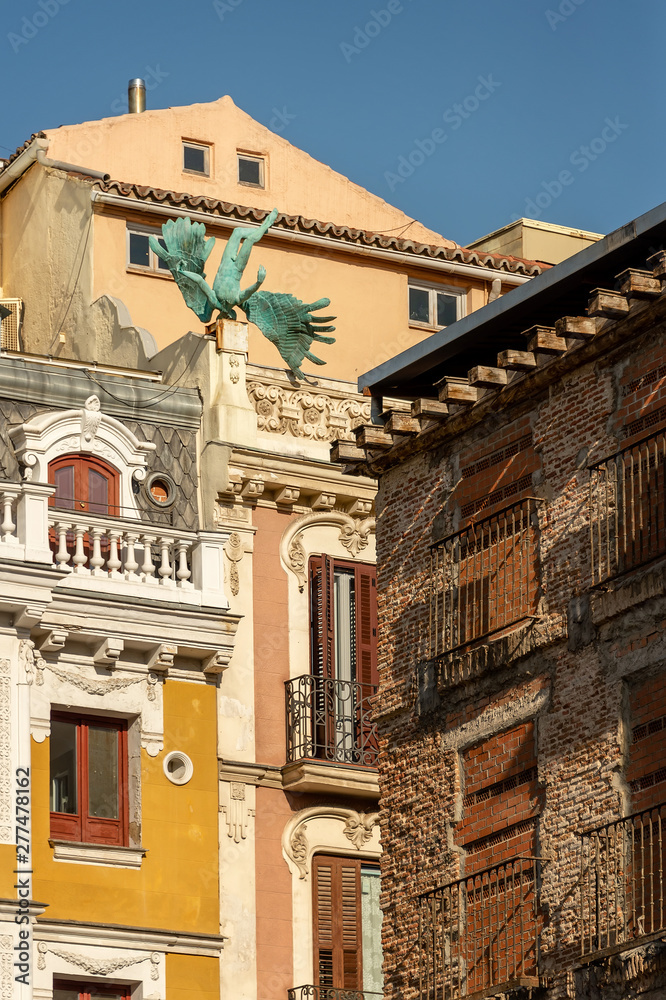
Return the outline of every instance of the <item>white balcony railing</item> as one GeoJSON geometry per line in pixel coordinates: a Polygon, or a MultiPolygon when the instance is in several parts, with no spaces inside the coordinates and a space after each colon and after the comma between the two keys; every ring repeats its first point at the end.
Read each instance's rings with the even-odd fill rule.
{"type": "Polygon", "coordinates": [[[48,507],[48,500],[54,491],[54,487],[40,484],[0,482],[0,560],[36,562],[56,567],[65,575],[62,585],[91,590],[113,590],[147,599],[167,600],[218,607],[229,607],[224,592],[223,547],[228,537],[227,533],[181,531],[135,519],[76,512],[48,507]]]}
{"type": "Polygon", "coordinates": [[[193,589],[191,563],[192,549],[197,540],[196,533],[185,533],[137,522],[88,514],[84,516],[51,509],[49,513],[49,525],[55,562],[60,569],[81,576],[181,589],[193,589]]]}

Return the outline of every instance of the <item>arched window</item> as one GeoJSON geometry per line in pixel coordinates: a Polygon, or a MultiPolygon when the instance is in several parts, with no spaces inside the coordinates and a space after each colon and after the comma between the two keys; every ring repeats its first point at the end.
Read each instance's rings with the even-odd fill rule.
{"type": "Polygon", "coordinates": [[[120,473],[106,462],[88,455],[70,454],[57,459],[49,463],[49,480],[56,488],[56,494],[49,500],[50,506],[75,512],[117,516],[121,513],[118,501],[120,473]]]}

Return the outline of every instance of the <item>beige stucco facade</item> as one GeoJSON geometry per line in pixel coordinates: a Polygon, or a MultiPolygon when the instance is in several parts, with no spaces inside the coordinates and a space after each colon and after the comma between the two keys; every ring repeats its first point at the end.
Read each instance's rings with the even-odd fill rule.
{"type": "Polygon", "coordinates": [[[536,220],[522,218],[468,244],[469,248],[523,257],[553,265],[577,253],[601,239],[603,235],[575,228],[567,227],[536,220]]]}

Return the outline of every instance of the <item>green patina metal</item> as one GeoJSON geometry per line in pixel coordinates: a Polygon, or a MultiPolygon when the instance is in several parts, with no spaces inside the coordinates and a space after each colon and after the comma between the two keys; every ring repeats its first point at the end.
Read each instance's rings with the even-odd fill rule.
{"type": "Polygon", "coordinates": [[[241,291],[241,282],[252,248],[267,231],[278,215],[275,208],[259,227],[235,228],[226,246],[212,287],[206,282],[204,268],[215,243],[214,237],[206,238],[204,225],[185,218],[167,221],[162,228],[164,247],[155,236],[150,237],[150,247],[167,265],[178,285],[186,303],[203,323],[209,323],[216,309],[225,318],[236,319],[235,307],[240,307],[246,315],[276,347],[293,374],[305,380],[300,366],[305,358],[318,365],[326,364],[308,350],[313,342],[334,343],[336,338],[322,335],[333,331],[336,327],[328,325],[336,316],[314,316],[315,312],[329,306],[330,300],[325,297],[307,305],[290,294],[259,291],[266,276],[265,267],[259,266],[256,282],[241,291]]]}

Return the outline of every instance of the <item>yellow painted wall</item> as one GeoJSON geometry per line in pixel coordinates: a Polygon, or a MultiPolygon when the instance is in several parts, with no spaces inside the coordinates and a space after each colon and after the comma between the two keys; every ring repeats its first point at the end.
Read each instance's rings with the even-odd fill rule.
{"type": "MultiPolygon", "coordinates": [[[[306,252],[272,237],[269,232],[253,250],[244,283],[251,284],[261,263],[267,268],[267,277],[262,288],[272,291],[287,291],[308,303],[327,296],[332,304],[325,312],[336,316],[335,345],[313,344],[312,351],[327,364],[319,370],[327,377],[354,380],[358,375],[419,342],[429,335],[429,331],[408,326],[408,273],[404,268],[368,258],[355,257],[348,253],[306,252]]],[[[190,331],[204,333],[204,326],[186,305],[174,281],[163,276],[128,271],[126,267],[126,220],[118,214],[103,213],[95,216],[94,237],[95,271],[94,296],[109,295],[120,298],[128,308],[134,325],[148,329],[161,349],[190,331]]],[[[485,304],[487,293],[483,283],[442,273],[422,272],[414,266],[410,276],[468,290],[477,285],[468,298],[467,311],[485,304]]],[[[274,346],[254,326],[250,326],[249,361],[283,369],[284,363],[274,346]]],[[[207,265],[207,278],[212,284],[229,232],[220,226],[208,226],[207,234],[216,236],[217,243],[207,265]]],[[[136,222],[159,226],[164,219],[137,214],[136,222]]],[[[305,361],[305,370],[316,375],[317,366],[305,361]]],[[[238,309],[238,319],[246,318],[238,309]]]]}
{"type": "Polygon", "coordinates": [[[166,954],[166,988],[167,1000],[191,1000],[195,997],[204,1000],[218,1000],[220,992],[219,985],[219,962],[215,958],[174,954],[166,954]]]}
{"type": "Polygon", "coordinates": [[[269,210],[276,206],[283,212],[373,231],[398,233],[405,228],[405,237],[423,242],[451,246],[452,242],[415,221],[380,197],[370,193],[257,122],[235,105],[231,97],[225,96],[214,102],[131,114],[48,130],[48,157],[107,172],[115,179],[208,197],[269,210]],[[264,156],[267,164],[265,189],[239,184],[237,177],[237,151],[264,156]],[[213,150],[210,177],[183,171],[182,140],[209,144],[213,150]]]}
{"type": "Polygon", "coordinates": [[[154,759],[142,751],[142,845],[149,851],[139,871],[54,861],[49,844],[49,740],[33,745],[33,847],[34,863],[33,890],[35,898],[48,904],[48,917],[135,925],[214,934],[219,933],[218,858],[218,810],[215,687],[167,679],[164,688],[164,750],[154,759]],[[192,779],[185,786],[176,786],[167,779],[162,768],[165,754],[174,749],[186,751],[195,766],[192,779]]]}
{"type": "Polygon", "coordinates": [[[16,867],[16,846],[12,844],[2,844],[0,847],[0,897],[11,899],[16,898],[16,890],[14,886],[16,876],[13,871],[16,867]]]}

